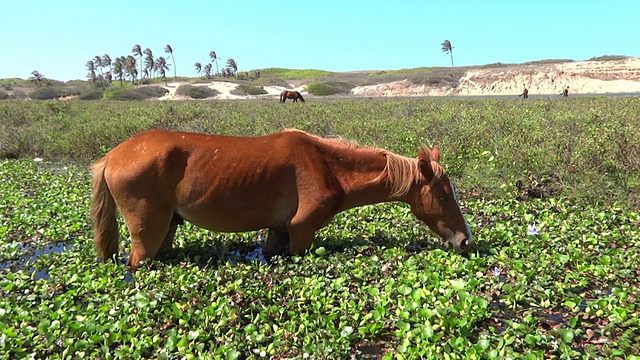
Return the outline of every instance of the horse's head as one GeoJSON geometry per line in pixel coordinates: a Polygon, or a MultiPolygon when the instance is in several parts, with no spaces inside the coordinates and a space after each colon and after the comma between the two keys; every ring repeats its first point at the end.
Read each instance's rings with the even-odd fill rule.
{"type": "Polygon", "coordinates": [[[437,146],[432,149],[423,146],[418,155],[419,180],[409,193],[409,202],[413,213],[432,230],[458,250],[463,250],[472,244],[473,238],[468,225],[458,203],[454,188],[439,162],[440,153],[437,146]]]}

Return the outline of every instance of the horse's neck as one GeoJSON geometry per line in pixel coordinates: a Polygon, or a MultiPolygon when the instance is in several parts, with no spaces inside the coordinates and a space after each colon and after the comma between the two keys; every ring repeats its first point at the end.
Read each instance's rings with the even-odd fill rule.
{"type": "Polygon", "coordinates": [[[329,163],[330,168],[339,181],[344,192],[344,196],[343,203],[340,210],[343,210],[358,206],[377,203],[392,200],[389,196],[389,189],[386,183],[387,177],[385,173],[385,169],[387,160],[385,155],[379,151],[364,149],[342,149],[332,153],[333,157],[329,163]]]}

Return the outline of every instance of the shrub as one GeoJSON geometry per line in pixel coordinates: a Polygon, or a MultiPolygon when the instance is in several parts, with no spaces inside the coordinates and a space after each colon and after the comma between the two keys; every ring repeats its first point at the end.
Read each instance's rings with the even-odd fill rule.
{"type": "Polygon", "coordinates": [[[169,91],[161,87],[153,87],[140,87],[136,88],[128,87],[111,87],[106,89],[104,93],[104,98],[112,100],[146,100],[152,98],[156,98],[162,96],[169,91]]]}
{"type": "Polygon", "coordinates": [[[0,100],[3,100],[8,98],[9,96],[7,92],[0,90],[0,100]]]}
{"type": "Polygon", "coordinates": [[[170,92],[165,88],[158,86],[149,86],[147,87],[141,87],[135,88],[135,91],[145,97],[145,99],[162,97],[163,96],[170,92]]]}
{"type": "Polygon", "coordinates": [[[348,93],[353,86],[343,82],[331,82],[325,83],[317,82],[313,82],[307,85],[307,91],[312,94],[318,96],[322,96],[338,94],[343,93],[348,93]]]}
{"type": "Polygon", "coordinates": [[[24,91],[20,90],[14,90],[12,98],[15,99],[24,99],[28,98],[28,96],[24,91]]]}
{"type": "Polygon", "coordinates": [[[41,100],[50,100],[58,98],[66,95],[66,91],[64,89],[52,87],[43,87],[35,90],[29,95],[32,99],[41,100]]]}
{"type": "Polygon", "coordinates": [[[176,91],[176,95],[180,95],[189,97],[195,99],[202,99],[216,96],[219,93],[215,90],[205,86],[181,85],[176,91]]]}
{"type": "Polygon", "coordinates": [[[243,84],[244,85],[238,85],[234,91],[231,92],[233,93],[237,91],[243,94],[252,95],[261,95],[269,93],[261,87],[251,85],[247,85],[243,84]]]}
{"type": "Polygon", "coordinates": [[[104,94],[104,90],[99,88],[94,88],[86,90],[79,95],[79,99],[82,100],[95,100],[102,99],[104,94]]]}

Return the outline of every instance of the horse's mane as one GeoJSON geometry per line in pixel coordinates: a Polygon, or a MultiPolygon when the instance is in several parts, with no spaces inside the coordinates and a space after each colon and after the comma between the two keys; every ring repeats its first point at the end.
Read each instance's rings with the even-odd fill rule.
{"type": "MultiPolygon", "coordinates": [[[[387,181],[390,187],[390,197],[398,197],[406,194],[414,183],[419,183],[425,179],[419,169],[417,158],[410,158],[395,154],[388,151],[384,151],[387,161],[383,174],[387,173],[387,181]]],[[[433,179],[428,183],[431,188],[435,183],[441,179],[444,174],[444,170],[440,164],[435,161],[431,161],[430,164],[432,168],[434,175],[433,179]]]]}
{"type": "MultiPolygon", "coordinates": [[[[304,132],[300,130],[287,128],[284,132],[297,132],[305,134],[322,142],[329,143],[333,145],[347,149],[354,149],[382,155],[386,157],[386,164],[382,173],[378,179],[382,179],[386,174],[386,180],[390,188],[390,197],[397,197],[405,195],[410,189],[413,184],[423,182],[424,178],[419,169],[417,158],[411,158],[396,154],[390,151],[378,148],[365,146],[361,146],[354,142],[348,141],[341,137],[329,138],[325,138],[304,132]]],[[[433,179],[429,182],[429,187],[433,186],[436,182],[440,180],[444,174],[444,169],[437,161],[431,161],[430,164],[432,168],[434,175],[433,179]]]]}

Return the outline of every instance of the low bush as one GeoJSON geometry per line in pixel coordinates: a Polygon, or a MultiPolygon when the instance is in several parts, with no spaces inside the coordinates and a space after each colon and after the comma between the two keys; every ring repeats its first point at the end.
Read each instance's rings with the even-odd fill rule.
{"type": "Polygon", "coordinates": [[[111,87],[106,89],[104,93],[104,98],[111,100],[145,100],[160,97],[167,93],[169,91],[163,88],[154,86],[152,87],[139,87],[135,88],[129,87],[111,87]]]}
{"type": "Polygon", "coordinates": [[[59,88],[53,87],[43,87],[37,89],[30,94],[29,93],[29,97],[36,100],[50,100],[58,98],[67,95],[66,89],[59,88]]]}
{"type": "Polygon", "coordinates": [[[104,90],[99,88],[93,88],[86,90],[79,95],[79,99],[82,100],[95,100],[102,99],[104,95],[104,90]]]}
{"type": "Polygon", "coordinates": [[[231,92],[234,93],[239,93],[239,95],[263,95],[268,93],[263,87],[243,84],[244,85],[239,85],[231,92]]]}
{"type": "Polygon", "coordinates": [[[9,95],[7,92],[0,90],[0,100],[8,99],[9,95]]]}
{"type": "Polygon", "coordinates": [[[307,85],[307,91],[312,94],[318,96],[322,96],[333,95],[343,93],[348,93],[352,87],[352,85],[342,82],[313,82],[307,85]]]}
{"type": "Polygon", "coordinates": [[[195,99],[203,99],[217,96],[218,92],[214,89],[212,89],[206,86],[181,85],[176,91],[176,95],[186,96],[195,99]]]}

